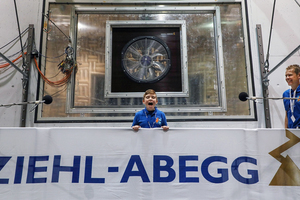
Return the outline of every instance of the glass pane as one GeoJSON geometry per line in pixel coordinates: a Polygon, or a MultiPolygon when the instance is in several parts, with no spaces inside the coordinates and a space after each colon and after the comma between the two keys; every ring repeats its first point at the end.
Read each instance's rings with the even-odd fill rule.
{"type": "Polygon", "coordinates": [[[44,31],[43,33],[46,38],[46,48],[45,65],[42,64],[41,68],[45,70],[44,74],[53,84],[44,83],[44,88],[39,91],[45,93],[42,95],[51,95],[53,98],[53,103],[43,107],[42,113],[42,117],[59,117],[74,116],[65,113],[66,107],[66,96],[67,84],[60,85],[56,85],[56,83],[59,83],[65,76],[57,66],[66,58],[65,51],[69,44],[68,35],[69,37],[70,20],[71,6],[62,4],[62,5],[55,4],[51,4],[50,8],[49,17],[50,21],[45,17],[44,31]]]}
{"type": "MultiPolygon", "coordinates": [[[[77,114],[69,114],[65,112],[66,100],[66,86],[62,87],[53,87],[46,84],[44,88],[44,94],[48,94],[52,95],[55,102],[43,108],[42,117],[81,117],[85,116],[95,117],[99,116],[116,117],[128,119],[134,114],[135,110],[143,107],[142,98],[104,98],[105,66],[105,54],[106,20],[185,20],[187,31],[187,46],[189,97],[158,97],[159,102],[158,107],[162,109],[171,107],[174,108],[190,107],[199,108],[199,112],[167,112],[166,114],[174,119],[182,119],[208,115],[211,113],[205,112],[201,112],[201,107],[220,107],[221,102],[219,76],[217,67],[216,46],[214,27],[214,18],[213,14],[205,13],[151,14],[122,14],[112,13],[110,14],[78,14],[77,31],[77,35],[76,60],[78,65],[78,69],[75,77],[74,90],[72,90],[74,99],[73,106],[76,108],[132,108],[131,113],[99,113],[91,114],[87,113],[77,114]]],[[[214,112],[213,115],[235,116],[242,115],[249,115],[251,110],[248,103],[245,107],[245,102],[240,102],[237,95],[242,91],[248,91],[244,38],[242,25],[241,4],[237,4],[220,4],[221,20],[221,25],[223,40],[223,46],[227,107],[227,112],[214,112]]],[[[51,30],[47,35],[47,47],[45,69],[45,75],[48,77],[55,76],[55,80],[60,80],[63,75],[56,76],[59,71],[56,67],[64,57],[60,57],[55,59],[49,59],[58,56],[64,53],[64,49],[68,46],[68,41],[64,35],[55,27],[50,22],[48,25],[51,30]]],[[[71,12],[72,5],[64,4],[50,4],[51,18],[60,29],[67,35],[69,35],[71,12]]]]}
{"type": "MultiPolygon", "coordinates": [[[[219,106],[219,98],[218,79],[215,52],[215,43],[213,19],[213,14],[148,14],[147,19],[155,20],[162,19],[167,20],[186,20],[187,29],[188,63],[190,97],[186,98],[161,98],[160,104],[163,106],[173,105],[181,107],[182,105],[201,106],[219,106]]],[[[108,20],[140,20],[144,18],[143,15],[137,14],[78,14],[77,60],[79,66],[76,78],[74,106],[107,106],[112,99],[103,98],[104,94],[105,52],[105,22],[108,20]],[[97,77],[97,84],[91,84],[90,77],[97,77]],[[94,91],[97,91],[98,98],[93,96],[94,91]],[[91,100],[91,97],[95,98],[95,102],[91,100]],[[88,91],[93,91],[89,95],[88,91]]],[[[121,104],[117,106],[129,106],[121,104]]]]}

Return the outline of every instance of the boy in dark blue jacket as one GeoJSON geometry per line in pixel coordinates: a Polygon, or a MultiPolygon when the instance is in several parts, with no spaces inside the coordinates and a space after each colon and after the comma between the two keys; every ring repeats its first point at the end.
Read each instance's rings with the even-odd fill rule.
{"type": "Polygon", "coordinates": [[[144,109],[136,113],[132,124],[132,128],[137,131],[140,128],[163,128],[163,130],[168,130],[170,126],[167,126],[167,122],[165,114],[161,111],[157,109],[156,105],[158,102],[157,96],[154,90],[152,89],[148,89],[145,93],[143,97],[143,103],[146,107],[144,109]]]}

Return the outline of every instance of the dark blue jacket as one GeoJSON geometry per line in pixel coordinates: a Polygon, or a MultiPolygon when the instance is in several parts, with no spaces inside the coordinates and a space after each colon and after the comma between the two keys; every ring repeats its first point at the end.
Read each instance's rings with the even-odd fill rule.
{"type": "MultiPolygon", "coordinates": [[[[287,99],[285,99],[283,100],[285,109],[287,112],[288,124],[288,128],[298,128],[296,127],[300,126],[300,101],[287,99]],[[290,108],[290,102],[293,101],[294,101],[294,110],[293,114],[295,119],[294,123],[291,118],[292,116],[292,112],[290,108]]],[[[290,89],[288,89],[283,93],[283,97],[293,97],[294,91],[290,89]]],[[[300,95],[300,85],[299,85],[296,90],[295,98],[296,97],[297,99],[300,95]]]]}
{"type": "Polygon", "coordinates": [[[142,127],[140,128],[158,128],[162,126],[167,126],[167,123],[165,114],[162,111],[158,110],[155,106],[155,110],[153,112],[149,112],[145,107],[143,110],[139,111],[136,113],[133,121],[132,126],[138,125],[142,127]]]}

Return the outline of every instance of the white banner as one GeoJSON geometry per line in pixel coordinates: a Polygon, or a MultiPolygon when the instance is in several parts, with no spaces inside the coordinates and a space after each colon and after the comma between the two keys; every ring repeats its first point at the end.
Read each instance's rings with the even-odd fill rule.
{"type": "Polygon", "coordinates": [[[138,200],[184,200],[206,199],[249,200],[266,199],[279,200],[300,199],[300,155],[300,130],[268,129],[171,129],[166,132],[160,129],[142,129],[136,132],[130,129],[107,128],[0,128],[0,199],[19,200],[37,200],[102,199],[106,200],[115,199],[138,200]]]}

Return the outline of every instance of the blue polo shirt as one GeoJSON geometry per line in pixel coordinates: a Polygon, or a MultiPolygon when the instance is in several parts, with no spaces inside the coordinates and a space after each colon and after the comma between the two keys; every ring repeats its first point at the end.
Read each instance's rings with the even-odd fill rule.
{"type": "MultiPolygon", "coordinates": [[[[283,99],[284,106],[286,111],[287,111],[288,124],[288,128],[298,128],[296,127],[300,126],[300,101],[287,99],[283,99]],[[291,118],[292,116],[291,108],[290,107],[290,102],[293,101],[294,101],[294,110],[293,114],[295,119],[294,123],[291,118]]],[[[293,97],[294,91],[290,89],[288,89],[283,93],[283,97],[289,97],[287,98],[293,97]]],[[[300,85],[299,85],[296,90],[295,98],[296,97],[297,99],[300,95],[300,85]]]]}
{"type": "Polygon", "coordinates": [[[165,114],[162,111],[158,110],[155,106],[155,110],[151,112],[149,112],[145,107],[143,110],[139,111],[136,113],[133,121],[132,126],[138,125],[142,127],[140,128],[158,128],[162,126],[167,126],[167,123],[165,114]]]}

